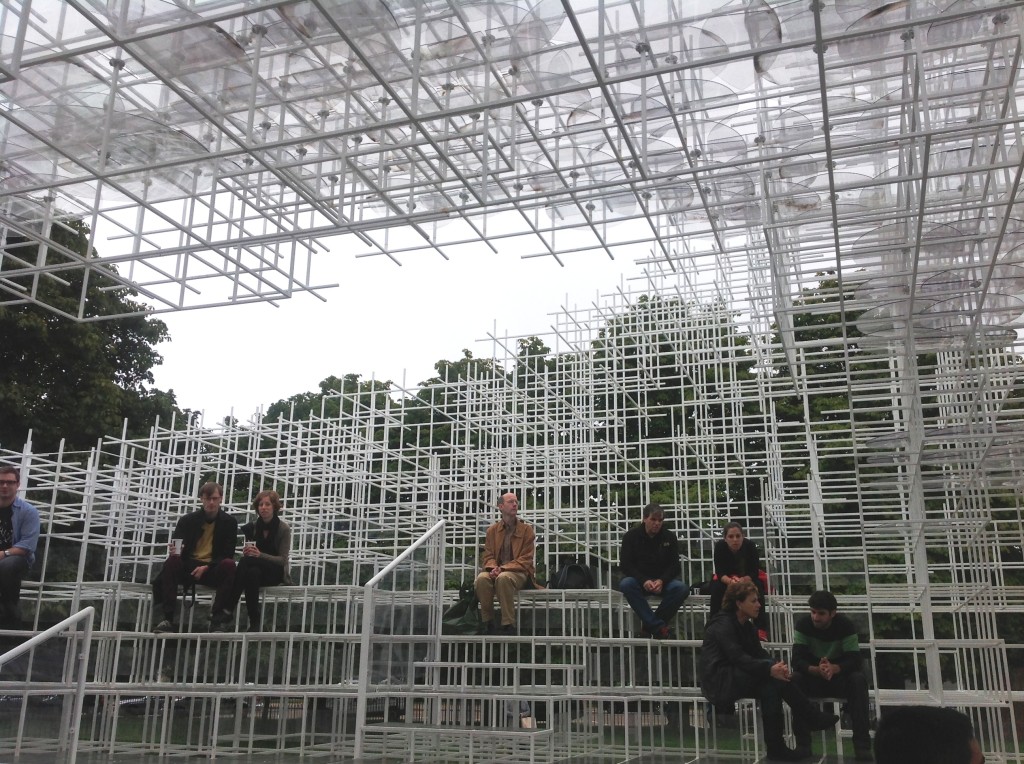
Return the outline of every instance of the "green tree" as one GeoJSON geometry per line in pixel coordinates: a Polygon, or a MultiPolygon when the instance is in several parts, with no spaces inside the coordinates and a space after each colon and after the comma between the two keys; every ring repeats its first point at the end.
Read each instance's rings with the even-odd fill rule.
{"type": "MultiPolygon", "coordinates": [[[[146,315],[146,305],[136,301],[137,293],[114,282],[99,271],[75,268],[54,271],[51,276],[6,278],[16,288],[7,292],[8,301],[0,306],[0,364],[5,372],[0,378],[0,447],[21,450],[31,429],[34,452],[55,451],[63,439],[67,449],[90,449],[103,435],[120,434],[124,418],[128,418],[129,436],[144,435],[158,415],[168,423],[172,414],[179,413],[173,392],[152,389],[154,367],[163,361],[155,346],[169,337],[165,323],[146,315]],[[89,277],[84,321],[67,318],[79,313],[79,298],[85,273],[89,277]],[[32,302],[9,299],[18,293],[30,294],[34,289],[41,303],[52,305],[66,317],[32,302]]],[[[54,226],[53,238],[65,247],[88,257],[88,228],[79,221],[54,226]]],[[[8,239],[5,255],[0,274],[25,257],[26,244],[8,239]]],[[[50,251],[45,255],[49,264],[60,265],[62,256],[50,251]]]]}

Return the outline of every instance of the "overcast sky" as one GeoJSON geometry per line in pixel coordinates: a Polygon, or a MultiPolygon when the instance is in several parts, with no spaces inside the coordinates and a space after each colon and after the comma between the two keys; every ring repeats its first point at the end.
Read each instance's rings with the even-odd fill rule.
{"type": "Polygon", "coordinates": [[[500,335],[544,334],[552,322],[548,316],[564,305],[571,307],[591,304],[639,270],[632,262],[592,256],[561,266],[551,258],[525,260],[510,255],[487,253],[458,260],[422,259],[399,266],[383,258],[337,260],[334,278],[341,286],[324,292],[327,302],[302,294],[275,307],[266,304],[188,311],[159,316],[168,324],[171,341],[158,346],[165,362],[154,370],[156,387],[175,392],[180,407],[204,411],[207,426],[230,414],[245,422],[261,407],[295,394],[318,389],[318,383],[327,376],[354,373],[412,386],[434,375],[433,364],[441,358],[455,360],[466,347],[477,357],[491,357],[491,342],[480,342],[496,329],[500,335]]]}

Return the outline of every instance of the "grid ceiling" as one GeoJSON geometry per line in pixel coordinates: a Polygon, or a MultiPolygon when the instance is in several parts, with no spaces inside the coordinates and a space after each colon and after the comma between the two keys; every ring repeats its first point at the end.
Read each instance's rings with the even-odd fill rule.
{"type": "Polygon", "coordinates": [[[443,258],[483,248],[526,258],[628,258],[668,272],[697,265],[738,284],[767,262],[772,271],[774,309],[784,314],[792,297],[825,270],[856,272],[869,284],[855,295],[874,317],[873,335],[899,333],[910,315],[922,334],[945,334],[951,321],[1001,326],[1023,312],[1024,271],[1016,254],[1024,233],[1015,205],[1020,170],[1018,99],[1021,19],[1018,3],[977,0],[644,2],[339,0],[289,2],[140,0],[5,0],[0,9],[0,142],[0,222],[7,237],[0,291],[5,302],[34,301],[81,319],[97,318],[84,289],[99,274],[134,287],[156,312],[279,298],[329,287],[316,274],[325,257],[443,258]],[[52,223],[84,219],[100,259],[88,260],[47,237],[52,223]],[[40,286],[46,279],[61,286],[62,302],[40,286]]]}

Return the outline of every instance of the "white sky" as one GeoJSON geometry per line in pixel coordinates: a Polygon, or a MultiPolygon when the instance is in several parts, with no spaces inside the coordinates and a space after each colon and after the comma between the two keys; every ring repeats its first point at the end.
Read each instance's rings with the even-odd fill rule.
{"type": "MultiPolygon", "coordinates": [[[[484,248],[482,254],[448,261],[433,256],[398,266],[384,258],[340,258],[336,268],[340,287],[323,292],[327,302],[302,294],[275,307],[263,304],[162,314],[172,340],[157,347],[165,362],[154,370],[156,388],[175,391],[179,407],[205,411],[204,423],[211,426],[229,414],[245,422],[262,407],[296,394],[316,390],[322,378],[353,373],[413,386],[434,375],[433,364],[442,359],[457,360],[466,347],[477,357],[490,357],[492,347],[487,334],[496,331],[499,335],[544,334],[552,322],[548,316],[565,304],[570,308],[590,304],[622,283],[622,275],[640,271],[632,261],[590,255],[562,266],[550,258],[524,260],[508,254],[495,255],[484,248]]],[[[330,259],[336,255],[320,254],[316,257],[330,259]]]]}

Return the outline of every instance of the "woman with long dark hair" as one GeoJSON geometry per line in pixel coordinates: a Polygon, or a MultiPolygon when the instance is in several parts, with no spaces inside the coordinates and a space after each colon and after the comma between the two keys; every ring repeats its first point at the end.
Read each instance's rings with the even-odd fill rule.
{"type": "MultiPolygon", "coordinates": [[[[743,525],[732,520],[723,527],[722,538],[714,545],[713,558],[715,579],[709,585],[709,617],[714,617],[720,609],[723,597],[727,587],[733,583],[744,581],[753,583],[758,589],[762,606],[765,604],[766,591],[760,576],[761,561],[757,546],[745,536],[743,525]]],[[[768,620],[763,610],[755,621],[762,639],[768,640],[768,620]]]]}

